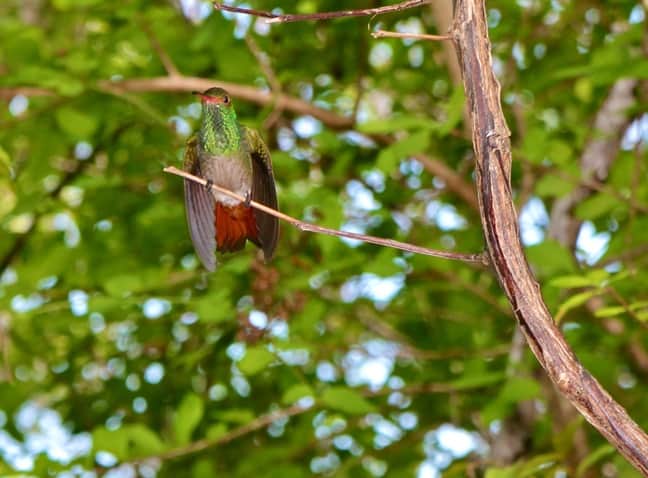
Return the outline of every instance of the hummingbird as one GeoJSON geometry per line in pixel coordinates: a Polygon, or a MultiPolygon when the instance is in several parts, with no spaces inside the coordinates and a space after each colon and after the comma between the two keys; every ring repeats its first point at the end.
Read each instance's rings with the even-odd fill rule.
{"type": "Polygon", "coordinates": [[[196,252],[205,268],[210,271],[215,270],[216,264],[215,252],[233,252],[242,249],[248,240],[261,249],[267,262],[271,259],[277,246],[279,227],[277,218],[249,206],[252,200],[277,210],[277,199],[270,154],[268,149],[258,132],[239,124],[230,94],[221,88],[214,87],[202,92],[192,92],[200,98],[202,106],[201,124],[198,132],[188,139],[184,157],[184,169],[191,173],[208,181],[206,186],[185,179],[184,184],[185,207],[189,231],[196,252]],[[213,190],[211,184],[225,188],[246,198],[245,203],[213,190]]]}

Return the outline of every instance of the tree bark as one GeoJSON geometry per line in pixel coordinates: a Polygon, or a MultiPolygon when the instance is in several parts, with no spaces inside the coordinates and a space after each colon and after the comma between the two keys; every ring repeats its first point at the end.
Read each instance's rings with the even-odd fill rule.
{"type": "Polygon", "coordinates": [[[614,401],[590,373],[580,364],[551,317],[525,257],[519,237],[517,216],[513,203],[510,182],[511,160],[510,133],[503,114],[500,101],[500,86],[493,72],[484,0],[458,0],[455,13],[454,40],[458,52],[473,129],[473,146],[475,151],[476,177],[481,219],[491,263],[531,349],[555,386],[579,411],[598,430],[644,475],[648,476],[648,437],[628,415],[624,408],[614,401]]]}

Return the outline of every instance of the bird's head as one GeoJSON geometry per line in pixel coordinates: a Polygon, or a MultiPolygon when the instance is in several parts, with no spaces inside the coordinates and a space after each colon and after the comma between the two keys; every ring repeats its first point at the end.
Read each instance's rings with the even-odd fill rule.
{"type": "Polygon", "coordinates": [[[203,106],[213,106],[220,107],[231,108],[232,102],[230,95],[224,89],[217,87],[213,87],[208,89],[203,92],[194,91],[193,94],[199,96],[203,106]]]}

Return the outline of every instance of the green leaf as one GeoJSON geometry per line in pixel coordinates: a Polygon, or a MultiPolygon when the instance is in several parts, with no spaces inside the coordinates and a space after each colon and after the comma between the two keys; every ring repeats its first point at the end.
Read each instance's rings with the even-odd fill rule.
{"type": "Polygon", "coordinates": [[[391,118],[367,121],[358,125],[358,131],[367,134],[386,134],[401,131],[421,129],[423,127],[429,122],[429,118],[423,117],[418,117],[403,115],[397,115],[391,118]]]}
{"type": "Polygon", "coordinates": [[[605,444],[600,446],[581,461],[578,465],[576,472],[576,478],[581,477],[586,472],[588,468],[592,467],[593,465],[611,455],[615,452],[615,448],[609,444],[605,444]]]}
{"type": "Polygon", "coordinates": [[[202,419],[204,411],[204,403],[201,397],[195,394],[191,393],[184,396],[175,413],[173,422],[175,442],[181,445],[189,442],[195,429],[202,419]]]}
{"type": "Polygon", "coordinates": [[[463,120],[463,116],[465,101],[464,89],[461,87],[454,88],[451,96],[446,105],[446,120],[441,125],[439,129],[439,134],[441,137],[446,136],[463,120]]]}
{"type": "Polygon", "coordinates": [[[381,170],[387,173],[391,173],[401,161],[412,155],[423,152],[428,146],[430,142],[430,133],[426,129],[412,134],[404,139],[400,140],[381,150],[376,161],[376,167],[381,170]]]}
{"type": "Polygon", "coordinates": [[[53,4],[57,9],[66,11],[76,7],[76,8],[92,6],[98,4],[103,0],[53,0],[53,4]]]}
{"type": "Polygon", "coordinates": [[[210,461],[209,459],[205,458],[197,461],[193,464],[191,474],[191,478],[213,478],[219,476],[215,469],[214,462],[210,461]]]}
{"type": "Polygon", "coordinates": [[[222,287],[203,296],[194,303],[194,309],[202,322],[211,323],[215,323],[235,319],[236,313],[230,295],[230,290],[225,287],[222,287]]]}
{"type": "Polygon", "coordinates": [[[538,275],[551,277],[559,274],[572,273],[576,272],[573,259],[569,251],[555,240],[545,240],[544,242],[531,246],[526,249],[529,261],[538,275]]]}
{"type": "Polygon", "coordinates": [[[10,185],[8,181],[5,181],[0,178],[0,197],[3,199],[0,202],[0,219],[10,213],[15,207],[17,202],[17,198],[15,193],[13,189],[10,185]]]}
{"type": "Polygon", "coordinates": [[[590,277],[569,275],[567,276],[558,277],[551,280],[548,284],[553,287],[562,288],[574,288],[589,287],[593,287],[598,286],[590,277]]]}
{"type": "Polygon", "coordinates": [[[486,470],[485,478],[527,478],[537,476],[537,473],[542,470],[548,470],[550,466],[554,464],[560,459],[560,455],[556,453],[546,453],[548,454],[539,455],[525,462],[519,462],[511,466],[499,468],[490,468],[486,470]]]}
{"type": "Polygon", "coordinates": [[[559,309],[554,318],[557,323],[561,322],[565,315],[571,310],[578,307],[597,295],[600,295],[605,292],[601,290],[590,290],[584,292],[578,293],[570,297],[560,305],[559,309]]]}
{"type": "Polygon", "coordinates": [[[226,423],[218,423],[208,427],[206,437],[209,440],[216,440],[227,434],[228,429],[226,423]]]}
{"type": "Polygon", "coordinates": [[[358,392],[347,387],[338,386],[325,389],[320,398],[321,402],[330,408],[351,414],[363,414],[375,411],[375,406],[367,400],[358,392]]]}
{"type": "Polygon", "coordinates": [[[495,399],[490,401],[482,410],[482,420],[486,423],[490,423],[497,419],[502,419],[510,415],[515,405],[520,402],[525,400],[529,400],[538,396],[540,392],[540,388],[537,382],[533,380],[524,378],[511,378],[501,387],[495,399]]]}
{"type": "Polygon", "coordinates": [[[263,346],[257,346],[252,348],[247,349],[244,356],[237,364],[242,373],[249,376],[255,375],[263,370],[275,360],[275,355],[263,346]]]}
{"type": "Polygon", "coordinates": [[[525,378],[511,378],[500,391],[500,397],[505,400],[512,403],[517,403],[521,401],[528,400],[539,396],[541,389],[537,381],[525,378]]]}
{"type": "Polygon", "coordinates": [[[166,447],[156,433],[144,425],[140,424],[125,425],[123,428],[126,434],[129,448],[129,458],[145,457],[158,454],[165,450],[166,447]]]}
{"type": "Polygon", "coordinates": [[[98,121],[97,117],[91,115],[76,109],[68,107],[63,107],[55,111],[55,115],[59,127],[73,139],[78,140],[87,140],[91,138],[98,126],[98,121]]]}
{"type": "Polygon", "coordinates": [[[93,430],[92,434],[93,446],[93,451],[106,451],[114,455],[117,459],[122,460],[127,459],[128,439],[127,431],[122,428],[114,430],[109,430],[102,426],[93,430]]]}
{"type": "Polygon", "coordinates": [[[309,396],[314,396],[313,389],[309,385],[305,384],[296,384],[288,389],[284,393],[282,397],[282,403],[288,405],[292,404],[296,402],[300,399],[309,396]]]}
{"type": "Polygon", "coordinates": [[[368,273],[372,273],[382,277],[392,276],[397,273],[402,272],[402,267],[398,266],[395,260],[400,254],[393,249],[389,248],[382,248],[374,258],[364,267],[363,272],[368,273]]]}
{"type": "Polygon", "coordinates": [[[538,195],[542,197],[561,197],[567,195],[574,189],[574,185],[555,175],[548,174],[541,177],[540,180],[536,183],[535,190],[538,195]]]}
{"type": "Polygon", "coordinates": [[[633,312],[643,309],[648,309],[648,301],[639,301],[637,302],[631,303],[626,306],[612,306],[604,307],[600,308],[595,311],[595,316],[599,318],[604,318],[611,317],[626,313],[629,310],[633,312]]]}
{"type": "Polygon", "coordinates": [[[238,409],[234,408],[214,413],[214,417],[223,422],[236,424],[243,425],[250,422],[254,420],[255,414],[251,410],[247,409],[238,409]]]}
{"type": "Polygon", "coordinates": [[[572,162],[573,150],[567,142],[559,140],[553,140],[549,143],[549,147],[547,151],[548,156],[552,163],[559,165],[569,164],[572,162]]]}
{"type": "Polygon", "coordinates": [[[1,168],[6,170],[6,173],[11,173],[12,169],[11,159],[9,155],[5,149],[1,146],[0,147],[0,166],[1,168]]]}
{"type": "Polygon", "coordinates": [[[623,205],[623,203],[617,198],[605,194],[599,193],[581,202],[575,209],[575,213],[577,217],[583,220],[594,220],[609,213],[614,209],[623,205]]]}
{"type": "Polygon", "coordinates": [[[107,280],[104,284],[104,288],[109,295],[116,297],[122,297],[137,292],[144,287],[144,282],[142,276],[135,274],[127,274],[115,276],[107,280]]]}
{"type": "Polygon", "coordinates": [[[476,375],[470,375],[457,380],[452,381],[450,384],[455,390],[462,391],[476,389],[496,384],[501,382],[506,379],[506,374],[502,372],[495,372],[493,373],[483,373],[476,375]]]}
{"type": "Polygon", "coordinates": [[[107,451],[111,453],[121,461],[133,458],[158,454],[166,448],[162,441],[154,432],[144,425],[140,424],[127,424],[115,430],[109,430],[104,427],[97,428],[93,432],[93,449],[96,451],[107,451]]]}

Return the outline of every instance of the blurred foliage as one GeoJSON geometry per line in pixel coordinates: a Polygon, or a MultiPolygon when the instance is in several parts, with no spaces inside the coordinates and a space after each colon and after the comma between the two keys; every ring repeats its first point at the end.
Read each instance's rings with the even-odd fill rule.
{"type": "MultiPolygon", "coordinates": [[[[185,138],[198,122],[196,99],[185,92],[114,92],[100,81],[166,76],[156,45],[163,49],[182,74],[264,88],[270,83],[242,36],[250,34],[266,56],[284,92],[345,116],[359,112],[356,130],[341,132],[287,110],[266,125],[274,107],[236,101],[242,122],[260,129],[271,148],[282,210],[296,217],[440,249],[479,253],[483,246],[479,214],[412,156],[423,153],[440,160],[471,184],[472,142],[463,122],[463,87],[449,76],[442,44],[407,40],[371,40],[365,19],[269,25],[255,18],[223,14],[198,1],[5,0],[0,7],[0,92],[6,92],[0,119],[0,474],[34,476],[284,477],[331,476],[467,476],[478,468],[491,478],[533,476],[634,476],[631,468],[581,419],[566,420],[531,354],[507,355],[516,324],[490,270],[304,233],[284,225],[276,259],[265,266],[251,246],[239,254],[221,257],[218,271],[206,275],[195,258],[185,225],[181,179],[161,173],[164,165],[179,165],[185,138]],[[502,463],[493,444],[507,433],[507,422],[527,428],[513,460],[502,463]],[[522,421],[518,415],[521,403],[531,404],[532,420],[522,421]],[[398,138],[387,146],[380,135],[398,138]]],[[[592,121],[614,82],[621,77],[647,78],[645,9],[637,0],[561,2],[528,1],[487,2],[493,52],[514,149],[513,181],[529,256],[548,304],[582,362],[647,430],[648,322],[648,245],[645,84],[638,89],[629,127],[605,184],[574,209],[583,224],[576,251],[547,238],[548,214],[556,200],[578,187],[580,155],[593,134],[592,121]]],[[[385,29],[439,33],[428,7],[377,17],[372,23],[385,29]]],[[[375,6],[377,2],[285,1],[254,0],[253,8],[308,12],[375,6]]]]}

